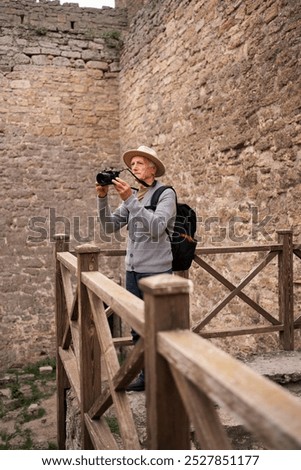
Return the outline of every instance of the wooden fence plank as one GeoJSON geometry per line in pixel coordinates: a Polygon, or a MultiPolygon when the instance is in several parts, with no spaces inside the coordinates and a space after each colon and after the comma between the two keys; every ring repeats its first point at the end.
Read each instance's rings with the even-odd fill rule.
{"type": "Polygon", "coordinates": [[[211,400],[192,383],[186,380],[184,376],[177,371],[173,366],[172,369],[172,373],[182,398],[182,401],[189,415],[191,423],[194,425],[195,432],[198,442],[203,450],[210,449],[220,450],[231,449],[231,447],[224,428],[221,422],[218,414],[211,400]]]}
{"type": "Polygon", "coordinates": [[[270,449],[301,449],[301,405],[300,400],[284,390],[278,385],[261,376],[245,365],[216,347],[208,341],[189,331],[163,332],[158,334],[158,350],[170,364],[205,393],[211,400],[224,405],[233,413],[241,418],[246,427],[262,442],[270,449]]]}
{"type": "Polygon", "coordinates": [[[282,251],[282,243],[277,244],[261,245],[252,245],[248,246],[242,245],[214,247],[208,247],[196,248],[195,255],[201,255],[208,254],[206,255],[225,254],[244,253],[259,252],[263,252],[282,251]]]}
{"type": "Polygon", "coordinates": [[[140,449],[139,436],[138,436],[130,404],[129,398],[124,390],[116,392],[113,379],[119,368],[119,363],[118,359],[112,338],[103,303],[93,292],[89,291],[88,293],[99,343],[101,347],[107,370],[107,377],[115,409],[121,435],[125,449],[140,449]]]}
{"type": "Polygon", "coordinates": [[[102,392],[96,399],[92,405],[88,413],[92,420],[94,418],[98,418],[103,414],[104,414],[113,403],[113,399],[109,388],[106,389],[102,391],[102,392]]]}
{"type": "MultiPolygon", "coordinates": [[[[123,389],[127,383],[131,381],[135,374],[141,369],[142,365],[144,348],[144,343],[139,340],[120,368],[113,378],[113,385],[116,390],[123,389]]],[[[90,418],[101,416],[112,404],[113,400],[109,389],[105,391],[97,398],[89,411],[90,418]]]]}
{"type": "Polygon", "coordinates": [[[67,350],[60,348],[59,351],[60,356],[70,383],[73,388],[79,403],[81,402],[80,385],[80,381],[78,368],[76,358],[72,350],[71,349],[67,350]]]}
{"type": "Polygon", "coordinates": [[[101,248],[100,251],[100,255],[107,256],[125,256],[126,254],[126,250],[124,249],[105,249],[101,248]]]}
{"type": "Polygon", "coordinates": [[[261,327],[234,327],[228,330],[219,329],[209,330],[202,330],[201,332],[197,333],[204,338],[211,338],[236,336],[250,334],[259,334],[273,332],[279,332],[283,330],[284,326],[283,325],[271,326],[261,327]]]}
{"type": "Polygon", "coordinates": [[[73,275],[77,276],[77,257],[72,254],[71,253],[66,251],[67,252],[61,252],[57,254],[57,260],[65,266],[73,275]]]}
{"type": "Polygon", "coordinates": [[[72,336],[70,324],[69,323],[66,327],[63,338],[61,346],[64,349],[68,349],[70,346],[72,342],[72,336]]]}
{"type": "Polygon", "coordinates": [[[112,315],[114,314],[114,312],[112,308],[111,307],[107,307],[106,310],[106,314],[108,318],[112,315]]]}
{"type": "Polygon", "coordinates": [[[124,322],[130,325],[140,336],[144,337],[144,305],[143,301],[127,291],[122,287],[99,272],[85,272],[82,276],[82,282],[106,304],[112,308],[116,314],[122,318],[124,322]]]}
{"type": "Polygon", "coordinates": [[[91,245],[82,245],[77,248],[77,259],[78,263],[77,274],[77,283],[79,310],[80,342],[79,346],[80,354],[79,360],[81,399],[80,405],[81,407],[81,418],[82,430],[81,434],[82,440],[82,449],[93,449],[93,444],[86,426],[84,417],[101,391],[101,351],[99,345],[88,296],[87,288],[82,282],[82,273],[86,271],[96,271],[98,268],[98,255],[99,249],[91,245]]]}
{"type": "Polygon", "coordinates": [[[190,449],[189,420],[169,367],[165,360],[157,353],[157,332],[180,328],[189,328],[189,293],[192,287],[192,282],[181,277],[164,274],[142,279],[139,284],[144,293],[146,330],[145,345],[146,399],[147,416],[148,448],[157,450],[170,449],[190,449]]]}
{"type": "Polygon", "coordinates": [[[62,252],[69,250],[69,237],[66,235],[58,235],[60,234],[54,236],[55,244],[55,312],[56,334],[56,373],[57,395],[57,440],[59,449],[65,449],[66,435],[66,428],[65,424],[66,418],[65,395],[65,391],[69,386],[69,382],[60,357],[59,349],[64,339],[64,333],[68,324],[68,318],[66,302],[64,294],[64,288],[60,264],[58,258],[62,252]]]}
{"type": "Polygon", "coordinates": [[[265,259],[259,263],[256,267],[252,269],[250,273],[246,276],[242,280],[235,289],[232,290],[230,294],[226,295],[223,300],[218,303],[204,319],[194,326],[194,331],[197,332],[210,322],[210,320],[216,316],[219,312],[221,310],[237,295],[238,295],[243,288],[261,271],[262,271],[267,264],[277,255],[277,252],[269,252],[265,259]]]}
{"type": "Polygon", "coordinates": [[[301,324],[301,315],[295,319],[294,323],[294,327],[296,328],[300,328],[301,324]]]}
{"type": "Polygon", "coordinates": [[[61,266],[61,271],[64,288],[64,292],[69,318],[71,317],[71,314],[74,301],[74,297],[71,279],[71,274],[69,270],[63,265],[61,263],[60,268],[61,266]]]}
{"type": "MultiPolygon", "coordinates": [[[[243,292],[238,292],[237,295],[240,298],[251,307],[266,319],[274,325],[281,325],[280,321],[275,318],[261,306],[243,292]]],[[[201,267],[205,270],[226,287],[232,291],[237,287],[229,281],[222,275],[211,266],[198,256],[196,256],[194,260],[201,267]]],[[[195,326],[191,330],[196,331],[195,326]]]]}
{"type": "Polygon", "coordinates": [[[116,390],[120,390],[125,388],[136,376],[143,366],[144,360],[144,342],[143,338],[140,338],[132,350],[128,355],[126,359],[115,375],[113,380],[114,386],[116,390]]]}
{"type": "Polygon", "coordinates": [[[97,420],[92,420],[87,413],[85,416],[85,423],[92,441],[95,449],[108,450],[118,450],[119,448],[114,437],[113,436],[108,425],[105,420],[105,418],[101,418],[97,420]]]}
{"type": "Polygon", "coordinates": [[[78,322],[73,322],[72,320],[71,324],[72,340],[72,345],[75,352],[75,356],[77,361],[78,367],[79,371],[80,369],[80,359],[79,361],[80,355],[80,333],[79,326],[78,322]]]}
{"type": "Polygon", "coordinates": [[[292,230],[282,230],[278,232],[279,243],[280,241],[283,245],[283,250],[279,257],[279,315],[280,319],[284,325],[284,329],[280,334],[280,340],[285,350],[294,350],[294,329],[293,280],[293,235],[292,230]]]}
{"type": "Polygon", "coordinates": [[[129,337],[113,337],[114,346],[116,347],[121,346],[132,346],[133,344],[133,342],[132,337],[128,336],[129,337]]]}
{"type": "Polygon", "coordinates": [[[77,290],[75,295],[73,291],[71,279],[71,274],[69,270],[62,264],[60,264],[62,279],[63,282],[65,299],[68,313],[68,321],[65,326],[65,329],[62,344],[63,348],[68,349],[72,341],[72,334],[71,329],[70,320],[73,315],[73,311],[75,304],[77,305],[76,298],[77,300],[77,290]]]}

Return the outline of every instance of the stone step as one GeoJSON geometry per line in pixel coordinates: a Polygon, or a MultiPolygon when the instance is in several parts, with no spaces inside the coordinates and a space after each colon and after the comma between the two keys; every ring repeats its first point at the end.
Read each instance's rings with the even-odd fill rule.
{"type": "Polygon", "coordinates": [[[301,351],[277,351],[267,354],[253,356],[244,361],[247,365],[260,374],[280,384],[284,385],[293,382],[301,381],[301,351]]]}
{"type": "MultiPolygon", "coordinates": [[[[296,396],[301,398],[301,352],[291,351],[278,351],[276,352],[253,356],[243,360],[245,364],[261,375],[279,384],[296,396]]],[[[240,419],[224,407],[219,407],[218,411],[220,418],[231,441],[234,449],[241,450],[258,450],[264,448],[246,429],[240,419]]]]}

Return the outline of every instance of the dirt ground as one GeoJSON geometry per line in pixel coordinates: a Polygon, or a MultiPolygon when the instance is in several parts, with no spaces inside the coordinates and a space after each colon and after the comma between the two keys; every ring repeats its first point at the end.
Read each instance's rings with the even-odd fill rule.
{"type": "Polygon", "coordinates": [[[16,379],[15,375],[7,374],[0,379],[0,449],[53,449],[57,448],[56,428],[56,386],[54,374],[35,380],[27,375],[23,376],[19,372],[16,379]]]}
{"type": "Polygon", "coordinates": [[[35,448],[40,449],[47,449],[53,447],[57,448],[57,431],[56,426],[57,422],[56,415],[56,394],[54,394],[47,399],[40,402],[40,406],[45,409],[46,413],[43,417],[29,422],[24,424],[24,429],[27,429],[31,431],[32,439],[35,448]]]}
{"type": "MultiPolygon", "coordinates": [[[[49,371],[36,377],[31,374],[26,374],[21,370],[10,372],[0,376],[0,450],[8,450],[25,449],[42,450],[57,449],[57,406],[55,370],[49,371]]],[[[141,442],[146,441],[145,420],[145,393],[129,393],[130,398],[141,442]]]]}
{"type": "Polygon", "coordinates": [[[56,430],[56,403],[55,382],[48,383],[50,396],[38,400],[27,407],[26,415],[24,418],[25,407],[21,406],[16,407],[16,400],[9,396],[9,388],[0,388],[0,398],[2,405],[2,409],[0,417],[0,449],[53,449],[57,448],[56,430]]]}

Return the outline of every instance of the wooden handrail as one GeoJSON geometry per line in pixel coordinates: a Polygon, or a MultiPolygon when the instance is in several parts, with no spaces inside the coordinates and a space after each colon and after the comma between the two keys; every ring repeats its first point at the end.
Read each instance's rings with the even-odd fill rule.
{"type": "Polygon", "coordinates": [[[69,270],[73,275],[77,276],[77,258],[69,252],[61,252],[57,254],[57,260],[69,270]]]}
{"type": "Polygon", "coordinates": [[[282,251],[282,244],[278,243],[279,244],[263,245],[252,245],[248,246],[242,245],[229,246],[211,247],[200,247],[196,248],[195,255],[203,255],[222,254],[241,253],[262,252],[269,251],[273,252],[274,251],[282,251]]]}
{"type": "Polygon", "coordinates": [[[123,319],[125,323],[130,324],[139,335],[144,336],[144,302],[99,272],[86,272],[82,274],[81,281],[91,291],[95,294],[113,309],[115,313],[123,319]]]}
{"type": "MultiPolygon", "coordinates": [[[[98,255],[110,252],[91,245],[84,245],[76,249],[76,257],[69,252],[69,241],[67,237],[59,235],[56,242],[56,320],[57,342],[57,407],[59,448],[64,449],[66,440],[66,390],[72,387],[80,403],[81,413],[82,449],[115,449],[119,447],[104,418],[104,413],[114,404],[124,449],[140,449],[140,443],[125,387],[145,363],[148,443],[149,449],[190,449],[190,423],[194,425],[197,438],[203,449],[231,448],[215,403],[228,407],[268,449],[301,449],[301,403],[278,386],[271,383],[190,330],[189,319],[189,297],[192,291],[192,282],[184,277],[165,275],[148,277],[139,282],[144,294],[144,301],[134,296],[98,271],[98,255]],[[108,321],[108,313],[120,316],[124,323],[139,333],[140,339],[120,367],[116,349],[108,321]],[[73,278],[77,278],[77,290],[72,287],[73,278]],[[105,380],[103,372],[103,363],[106,369],[105,380]]],[[[294,324],[292,312],[292,253],[299,255],[299,245],[294,249],[291,231],[280,231],[279,244],[262,247],[244,247],[243,251],[267,251],[266,257],[236,286],[202,260],[203,254],[238,253],[231,247],[197,252],[196,257],[207,270],[231,291],[229,295],[212,312],[220,311],[225,302],[237,295],[269,321],[271,325],[251,328],[199,332],[205,336],[217,337],[260,332],[279,332],[287,349],[293,348],[293,330],[301,327],[300,316],[294,324]],[[240,290],[277,254],[279,255],[279,278],[282,284],[279,295],[280,315],[279,321],[240,290]]],[[[124,254],[124,250],[114,250],[113,256],[124,254]]]]}
{"type": "MultiPolygon", "coordinates": [[[[244,424],[268,449],[301,449],[301,403],[299,399],[289,394],[278,385],[263,377],[245,365],[197,335],[188,331],[174,331],[172,332],[161,332],[158,336],[158,350],[167,361],[173,369],[177,370],[182,376],[208,397],[211,401],[220,405],[225,405],[232,414],[238,416],[244,424]]],[[[200,441],[204,440],[201,434],[202,430],[197,421],[197,409],[191,416],[192,422],[197,425],[197,431],[200,441]]],[[[187,403],[191,402],[191,395],[185,395],[183,402],[187,403]]],[[[213,436],[210,448],[215,448],[215,437],[213,436]]]]}

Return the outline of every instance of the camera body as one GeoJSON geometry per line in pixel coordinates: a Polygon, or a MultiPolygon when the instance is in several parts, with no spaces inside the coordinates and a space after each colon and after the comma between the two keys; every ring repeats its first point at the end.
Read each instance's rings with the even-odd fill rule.
{"type": "Polygon", "coordinates": [[[106,169],[101,172],[97,174],[96,179],[97,183],[102,186],[105,186],[113,184],[112,181],[114,179],[118,177],[122,170],[118,170],[106,169]]]}

